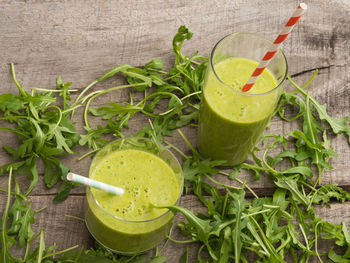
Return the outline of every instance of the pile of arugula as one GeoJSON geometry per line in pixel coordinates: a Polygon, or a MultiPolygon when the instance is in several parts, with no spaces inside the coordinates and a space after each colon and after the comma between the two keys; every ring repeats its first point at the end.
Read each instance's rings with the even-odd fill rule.
{"type": "MultiPolygon", "coordinates": [[[[174,65],[170,70],[165,71],[161,60],[156,59],[139,68],[124,64],[112,69],[91,83],[72,102],[70,94],[76,90],[69,89],[70,82],[64,83],[58,76],[56,89],[33,89],[28,94],[16,79],[13,63],[11,67],[12,76],[19,92],[17,96],[10,94],[0,94],[1,120],[7,123],[1,130],[17,135],[19,147],[2,146],[14,161],[0,167],[0,174],[9,173],[8,189],[6,206],[2,214],[0,262],[107,262],[144,262],[148,259],[144,254],[128,257],[115,255],[100,247],[87,250],[74,247],[58,252],[56,246],[45,247],[43,230],[35,234],[31,227],[37,212],[31,209],[28,197],[39,179],[37,165],[39,158],[44,163],[44,183],[49,189],[62,181],[54,201],[63,201],[68,197],[72,184],[65,179],[69,169],[61,163],[61,156],[74,153],[72,149],[77,144],[88,146],[92,151],[80,158],[96,152],[108,142],[102,135],[112,134],[117,137],[121,137],[130,120],[137,114],[143,114],[149,117],[149,124],[140,129],[135,135],[150,138],[161,143],[166,143],[183,157],[183,167],[186,194],[190,190],[208,210],[205,214],[194,212],[179,206],[169,206],[170,211],[182,213],[187,220],[177,224],[187,241],[168,240],[183,243],[200,243],[196,262],[284,262],[288,259],[298,262],[307,262],[313,257],[334,262],[350,262],[350,235],[345,224],[335,225],[318,217],[314,208],[315,204],[323,205],[335,200],[342,202],[350,200],[350,194],[335,185],[321,185],[321,178],[324,171],[333,169],[330,163],[331,158],[337,156],[331,147],[327,134],[329,126],[334,134],[345,134],[350,139],[350,128],[347,124],[348,118],[333,118],[327,114],[326,105],[320,105],[305,88],[311,83],[317,72],[301,87],[289,76],[290,83],[295,87],[295,91],[282,93],[275,115],[286,121],[300,120],[301,128],[282,135],[266,134],[252,153],[254,163],[244,163],[232,168],[230,172],[220,170],[221,161],[206,159],[189,142],[179,128],[197,124],[202,85],[208,59],[197,54],[187,57],[181,51],[184,41],[192,38],[192,32],[182,25],[173,39],[174,65]],[[261,175],[270,177],[277,188],[271,197],[259,197],[237,177],[242,170],[251,171],[257,181],[261,175]],[[112,102],[107,106],[95,108],[89,107],[94,99],[114,90],[132,88],[144,96],[136,103],[131,93],[129,102],[120,103],[112,102]],[[114,76],[124,77],[127,84],[108,89],[88,92],[94,85],[114,76]],[[165,137],[172,136],[174,129],[178,131],[191,150],[191,155],[182,152],[175,146],[165,141],[165,137]],[[71,120],[76,108],[84,106],[85,134],[79,135],[71,120]],[[23,192],[13,174],[26,174],[31,182],[28,188],[23,192]],[[239,183],[240,187],[222,184],[213,178],[214,174],[221,174],[239,183]],[[26,248],[23,258],[16,258],[9,252],[14,243],[26,248]],[[326,254],[319,252],[318,243],[320,239],[330,240],[329,250],[326,254]],[[91,127],[89,116],[101,117],[106,121],[104,126],[91,127]],[[31,250],[30,245],[39,237],[39,246],[31,250]],[[342,254],[336,254],[334,247],[342,247],[342,254]],[[292,117],[288,109],[293,109],[296,114],[292,117]],[[247,191],[254,198],[245,198],[247,191]],[[14,191],[10,188],[14,181],[14,191]]],[[[162,248],[148,262],[155,263],[164,262],[168,259],[161,255],[162,248]]],[[[181,258],[181,262],[188,262],[188,248],[181,258]]]]}

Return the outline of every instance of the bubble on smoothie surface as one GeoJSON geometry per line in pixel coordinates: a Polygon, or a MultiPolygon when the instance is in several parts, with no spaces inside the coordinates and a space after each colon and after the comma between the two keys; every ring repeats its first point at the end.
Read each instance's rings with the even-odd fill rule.
{"type": "Polygon", "coordinates": [[[243,85],[244,84],[240,81],[236,79],[234,80],[230,82],[229,81],[229,86],[233,88],[235,90],[239,91],[243,85]]]}
{"type": "Polygon", "coordinates": [[[246,113],[247,109],[247,105],[242,105],[240,108],[240,117],[244,117],[246,113]]]}
{"type": "Polygon", "coordinates": [[[216,91],[216,92],[218,96],[223,96],[224,95],[223,92],[222,92],[219,90],[216,91]]]}

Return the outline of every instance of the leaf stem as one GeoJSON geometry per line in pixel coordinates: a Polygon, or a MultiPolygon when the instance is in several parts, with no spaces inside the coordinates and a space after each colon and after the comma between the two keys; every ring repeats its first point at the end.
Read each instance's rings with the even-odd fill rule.
{"type": "Polygon", "coordinates": [[[28,94],[24,91],[23,87],[19,84],[16,78],[15,70],[14,65],[14,63],[11,63],[11,72],[13,80],[18,89],[20,93],[23,97],[27,97],[28,94]]]}
{"type": "MultiPolygon", "coordinates": [[[[6,262],[6,255],[8,251],[7,236],[7,228],[8,212],[11,200],[11,194],[8,194],[4,212],[3,211],[2,220],[1,235],[2,245],[2,249],[5,251],[2,253],[3,258],[2,261],[5,262],[6,262]]],[[[11,193],[11,188],[12,172],[12,168],[11,166],[9,171],[8,188],[8,193],[11,193]]]]}
{"type": "Polygon", "coordinates": [[[189,156],[184,154],[179,148],[172,144],[168,141],[165,141],[165,143],[178,152],[180,155],[186,159],[188,159],[191,157],[189,156]]]}
{"type": "Polygon", "coordinates": [[[86,221],[83,219],[83,218],[71,215],[64,214],[66,215],[63,216],[74,219],[84,222],[86,221]]]}
{"type": "Polygon", "coordinates": [[[271,167],[267,162],[266,159],[266,155],[269,149],[269,147],[267,147],[264,151],[263,155],[262,160],[264,164],[269,170],[270,173],[275,174],[279,174],[279,172],[271,167]]]}
{"type": "MultiPolygon", "coordinates": [[[[54,92],[58,93],[63,91],[61,90],[51,89],[37,88],[33,88],[32,91],[37,91],[50,92],[54,92]]],[[[68,89],[69,92],[76,92],[80,90],[77,89],[68,89]]]]}
{"type": "Polygon", "coordinates": [[[176,240],[174,239],[169,235],[166,237],[171,241],[175,243],[181,244],[185,244],[192,243],[196,242],[196,240],[182,240],[184,241],[180,240],[176,240]]]}
{"type": "Polygon", "coordinates": [[[194,92],[185,96],[181,98],[182,101],[192,96],[197,95],[202,93],[202,91],[196,91],[198,92],[194,92]]]}
{"type": "Polygon", "coordinates": [[[301,224],[300,223],[298,224],[304,238],[307,249],[310,250],[309,243],[307,237],[303,228],[301,224]]]}
{"type": "Polygon", "coordinates": [[[241,219],[243,219],[247,217],[253,216],[259,214],[265,213],[267,212],[271,212],[271,209],[267,209],[259,211],[244,215],[241,216],[241,219]]]}
{"type": "Polygon", "coordinates": [[[186,143],[192,151],[194,155],[195,153],[198,157],[199,155],[199,153],[188,140],[185,136],[180,129],[177,129],[178,132],[182,138],[186,143]]]}
{"type": "Polygon", "coordinates": [[[80,157],[79,156],[78,161],[82,160],[83,159],[89,155],[94,153],[100,150],[98,149],[96,149],[91,151],[87,153],[86,153],[80,157]]]}
{"type": "MultiPolygon", "coordinates": [[[[240,183],[241,185],[242,183],[242,186],[246,188],[252,193],[255,198],[259,199],[258,195],[251,189],[253,188],[251,188],[241,180],[236,177],[235,179],[234,177],[234,180],[240,183]]],[[[228,177],[229,175],[228,173],[221,171],[219,171],[219,175],[220,174],[224,175],[228,177]]]]}
{"type": "Polygon", "coordinates": [[[233,189],[238,190],[243,188],[228,185],[221,183],[216,180],[207,174],[205,173],[204,175],[211,181],[216,184],[223,187],[231,189],[233,189]]]}
{"type": "Polygon", "coordinates": [[[318,221],[320,222],[316,223],[315,228],[315,249],[316,255],[321,263],[323,263],[323,261],[320,256],[318,250],[318,242],[317,244],[318,240],[317,242],[318,238],[317,229],[319,224],[322,224],[322,221],[318,221]]]}
{"type": "Polygon", "coordinates": [[[53,127],[44,135],[47,136],[55,131],[56,129],[59,125],[62,119],[63,115],[61,109],[59,107],[52,105],[53,106],[48,106],[48,108],[56,108],[58,112],[59,116],[57,121],[53,127]]]}
{"type": "Polygon", "coordinates": [[[34,211],[35,214],[39,213],[47,209],[47,206],[45,206],[40,209],[34,211]]]}
{"type": "MultiPolygon", "coordinates": [[[[27,200],[26,196],[22,194],[13,192],[10,192],[11,195],[20,197],[24,200],[27,200]]],[[[8,193],[8,190],[2,189],[0,189],[0,192],[8,193]]]]}
{"type": "Polygon", "coordinates": [[[143,83],[132,84],[122,85],[111,88],[106,90],[102,90],[98,91],[99,92],[95,94],[87,101],[84,112],[84,118],[85,126],[91,128],[91,126],[88,120],[88,111],[90,104],[92,101],[93,100],[99,96],[100,96],[109,92],[116,90],[127,88],[138,86],[146,85],[149,83],[145,82],[141,82],[143,83]]]}
{"type": "Polygon", "coordinates": [[[62,114],[69,113],[67,112],[73,111],[78,108],[84,105],[80,104],[78,105],[76,105],[71,107],[67,109],[62,111],[62,114]]]}
{"type": "Polygon", "coordinates": [[[43,257],[43,259],[53,256],[64,253],[70,251],[79,247],[79,245],[75,245],[75,246],[62,250],[52,253],[48,254],[43,257]]]}
{"type": "MultiPolygon", "coordinates": [[[[92,87],[99,82],[97,81],[99,80],[96,80],[94,81],[87,86],[79,95],[74,102],[73,105],[79,103],[80,98],[92,87]]],[[[74,114],[74,109],[71,114],[71,118],[73,118],[74,114]]]]}
{"type": "Polygon", "coordinates": [[[40,239],[39,248],[38,252],[37,263],[41,263],[43,258],[43,253],[45,249],[44,238],[44,230],[42,229],[40,233],[40,239]]]}

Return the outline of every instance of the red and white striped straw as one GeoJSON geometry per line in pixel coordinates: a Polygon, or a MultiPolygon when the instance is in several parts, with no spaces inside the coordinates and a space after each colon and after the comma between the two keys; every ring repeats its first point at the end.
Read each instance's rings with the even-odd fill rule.
{"type": "Polygon", "coordinates": [[[285,40],[292,30],[295,25],[303,14],[304,14],[307,9],[307,5],[304,3],[300,3],[299,5],[282,30],[275,40],[270,48],[262,59],[261,61],[251,76],[247,83],[243,86],[242,91],[242,92],[246,92],[250,90],[264,70],[276,53],[278,49],[285,40]]]}

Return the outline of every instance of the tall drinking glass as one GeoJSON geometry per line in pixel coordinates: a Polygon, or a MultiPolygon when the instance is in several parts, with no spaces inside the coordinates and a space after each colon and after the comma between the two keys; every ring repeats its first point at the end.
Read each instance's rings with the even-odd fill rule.
{"type": "Polygon", "coordinates": [[[200,110],[198,144],[200,152],[205,156],[220,160],[226,160],[226,165],[235,165],[244,161],[257,142],[269,122],[282,90],[287,73],[287,60],[282,51],[278,50],[276,54],[251,90],[242,93],[241,89],[248,80],[259,62],[272,45],[271,41],[259,35],[251,33],[235,33],[225,37],[217,43],[212,51],[205,79],[200,110]]]}

